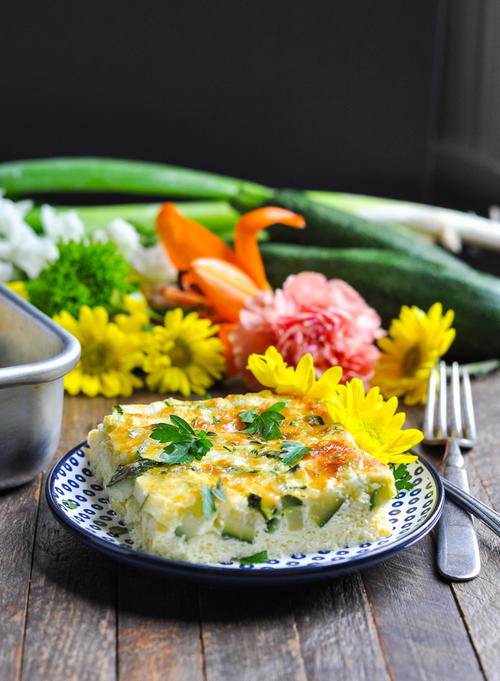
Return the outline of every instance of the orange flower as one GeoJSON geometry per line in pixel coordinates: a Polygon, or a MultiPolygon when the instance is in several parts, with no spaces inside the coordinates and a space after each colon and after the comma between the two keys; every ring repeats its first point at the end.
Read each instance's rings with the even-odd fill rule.
{"type": "Polygon", "coordinates": [[[246,300],[258,291],[269,288],[257,241],[257,235],[260,230],[277,223],[303,228],[306,224],[302,217],[285,209],[274,207],[259,208],[242,216],[236,225],[234,251],[218,237],[201,225],[183,216],[172,202],[162,206],[156,222],[159,237],[170,259],[181,274],[179,287],[165,286],[162,293],[171,305],[204,306],[209,312],[211,317],[219,321],[235,323],[246,300]]]}

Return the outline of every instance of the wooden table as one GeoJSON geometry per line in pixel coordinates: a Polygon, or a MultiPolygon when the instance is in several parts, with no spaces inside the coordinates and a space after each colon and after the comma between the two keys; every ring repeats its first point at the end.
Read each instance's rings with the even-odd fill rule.
{"type": "MultiPolygon", "coordinates": [[[[489,530],[478,524],[482,569],[480,576],[469,583],[447,584],[435,575],[433,536],[384,563],[340,579],[279,589],[223,590],[174,581],[119,565],[76,541],[55,521],[45,502],[42,477],[32,483],[0,494],[0,681],[202,681],[343,681],[475,681],[500,679],[499,556],[500,543],[489,530]]],[[[491,505],[500,505],[500,425],[499,414],[500,374],[477,381],[474,386],[481,440],[467,463],[472,492],[491,505]]],[[[81,441],[117,400],[67,398],[58,456],[81,441]]],[[[148,401],[155,397],[144,393],[132,401],[148,401]]]]}

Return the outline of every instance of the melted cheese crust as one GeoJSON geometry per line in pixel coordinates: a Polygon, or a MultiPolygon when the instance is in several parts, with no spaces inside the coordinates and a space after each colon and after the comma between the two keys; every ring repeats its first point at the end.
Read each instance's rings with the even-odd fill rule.
{"type": "Polygon", "coordinates": [[[318,403],[265,391],[192,402],[171,399],[146,405],[127,405],[105,417],[104,422],[89,434],[89,458],[97,478],[106,486],[118,467],[144,459],[160,462],[165,445],[150,437],[155,424],[169,422],[169,415],[176,414],[196,428],[214,432],[212,449],[199,461],[183,465],[162,466],[108,487],[111,505],[124,516],[138,544],[147,551],[192,562],[214,562],[242,556],[266,549],[271,557],[295,552],[344,546],[378,538],[388,533],[387,523],[381,509],[395,494],[393,477],[389,468],[360,449],[350,434],[329,422],[325,408],[318,403]],[[280,427],[283,439],[262,443],[261,438],[241,432],[245,426],[237,414],[254,407],[261,412],[277,402],[286,402],[280,427]],[[284,440],[298,441],[311,450],[292,467],[283,463],[275,454],[284,440]],[[207,519],[202,512],[201,485],[214,489],[218,482],[224,486],[226,501],[215,500],[216,511],[207,519]],[[286,508],[291,496],[294,508],[286,508]]]}

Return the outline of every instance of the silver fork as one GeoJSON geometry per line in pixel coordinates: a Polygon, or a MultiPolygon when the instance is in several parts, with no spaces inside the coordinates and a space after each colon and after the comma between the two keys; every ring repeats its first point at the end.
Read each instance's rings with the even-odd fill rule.
{"type": "MultiPolygon", "coordinates": [[[[446,366],[442,361],[437,369],[432,370],[430,377],[424,421],[424,443],[434,445],[448,445],[448,450],[443,478],[468,493],[469,489],[467,474],[464,468],[464,459],[460,448],[470,450],[475,443],[477,436],[470,380],[467,370],[459,367],[458,363],[452,363],[451,386],[450,424],[448,427],[448,411],[449,407],[446,366]]],[[[449,580],[464,581],[476,577],[480,570],[480,559],[477,539],[471,515],[454,504],[446,501],[438,528],[437,564],[440,573],[449,580]]]]}

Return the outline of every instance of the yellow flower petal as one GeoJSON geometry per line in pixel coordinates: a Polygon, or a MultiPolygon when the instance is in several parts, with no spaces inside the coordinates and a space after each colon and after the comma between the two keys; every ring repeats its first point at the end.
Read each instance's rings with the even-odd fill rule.
{"type": "Polygon", "coordinates": [[[142,381],[131,372],[143,363],[143,333],[124,332],[117,324],[110,322],[106,310],[101,307],[93,309],[86,306],[81,307],[78,320],[64,310],[53,319],[79,339],[82,347],[80,360],[75,369],[66,376],[64,382],[66,390],[74,396],[80,392],[92,397],[101,394],[107,397],[129,396],[135,387],[142,386],[142,381]]]}
{"type": "Polygon", "coordinates": [[[263,356],[255,353],[249,355],[247,367],[261,384],[272,389],[279,394],[289,393],[315,399],[322,399],[334,394],[342,375],[342,369],[338,367],[331,367],[317,380],[315,376],[314,362],[312,357],[308,352],[299,361],[296,368],[288,366],[279,352],[274,346],[269,346],[263,356]]]}
{"type": "Polygon", "coordinates": [[[219,327],[213,324],[207,319],[200,318],[196,312],[191,312],[185,315],[182,309],[178,308],[167,312],[164,317],[164,326],[155,326],[148,336],[144,348],[145,356],[142,366],[147,375],[146,384],[149,389],[164,392],[179,392],[186,396],[193,392],[201,395],[205,394],[207,388],[223,375],[225,364],[223,353],[224,348],[220,339],[216,337],[219,327]]]}
{"type": "Polygon", "coordinates": [[[406,417],[403,413],[396,413],[398,402],[395,396],[385,402],[378,388],[372,388],[366,395],[362,381],[354,378],[345,385],[338,386],[336,395],[324,401],[331,421],[344,427],[355,439],[358,446],[366,452],[385,463],[404,463],[416,460],[416,456],[405,453],[423,439],[423,434],[417,429],[401,429],[406,417]]]}
{"type": "Polygon", "coordinates": [[[372,384],[380,387],[382,394],[386,397],[395,396],[404,398],[404,402],[409,405],[419,404],[425,402],[429,376],[433,367],[449,348],[455,337],[455,330],[450,328],[454,318],[454,311],[448,310],[443,316],[443,308],[441,302],[436,302],[425,312],[417,307],[402,306],[399,318],[392,321],[387,336],[379,340],[378,344],[382,352],[376,366],[372,384]]]}

